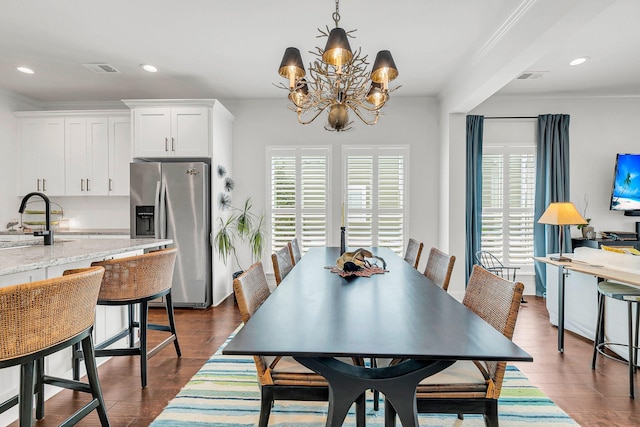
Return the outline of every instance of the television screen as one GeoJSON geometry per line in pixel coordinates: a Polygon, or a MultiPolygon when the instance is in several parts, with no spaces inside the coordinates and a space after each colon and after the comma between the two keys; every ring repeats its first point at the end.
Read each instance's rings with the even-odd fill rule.
{"type": "Polygon", "coordinates": [[[611,210],[630,211],[640,211],[640,154],[618,154],[614,171],[614,178],[610,208],[611,210]]]}

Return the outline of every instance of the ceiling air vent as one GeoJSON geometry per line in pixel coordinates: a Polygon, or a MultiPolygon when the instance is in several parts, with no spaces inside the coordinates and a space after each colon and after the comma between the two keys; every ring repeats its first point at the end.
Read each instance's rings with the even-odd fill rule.
{"type": "Polygon", "coordinates": [[[119,71],[112,66],[108,64],[104,63],[94,63],[90,64],[83,64],[84,67],[95,73],[120,73],[120,71],[119,71]]]}
{"type": "Polygon", "coordinates": [[[525,72],[523,73],[516,78],[519,80],[531,80],[540,79],[544,76],[542,72],[525,72]]]}

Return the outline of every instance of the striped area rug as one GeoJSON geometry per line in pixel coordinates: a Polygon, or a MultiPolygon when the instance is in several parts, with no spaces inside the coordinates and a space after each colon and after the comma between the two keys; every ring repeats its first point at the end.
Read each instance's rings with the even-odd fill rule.
{"type": "MultiPolygon", "coordinates": [[[[153,422],[151,427],[179,427],[184,426],[233,427],[256,426],[259,418],[260,396],[253,359],[249,357],[231,357],[220,354],[226,342],[208,361],[153,422]]],[[[575,422],[538,389],[515,367],[508,365],[499,402],[499,417],[501,427],[530,426],[534,424],[541,427],[576,426],[575,422]]],[[[276,401],[269,420],[269,427],[321,427],[326,424],[327,402],[294,402],[276,401]]],[[[463,427],[485,426],[481,416],[465,415],[463,422],[454,415],[419,414],[420,426],[463,427]]],[[[373,411],[372,394],[367,395],[367,426],[380,427],[384,426],[384,413],[382,400],[379,411],[373,411]]],[[[345,427],[355,426],[353,407],[344,424],[345,427]]]]}

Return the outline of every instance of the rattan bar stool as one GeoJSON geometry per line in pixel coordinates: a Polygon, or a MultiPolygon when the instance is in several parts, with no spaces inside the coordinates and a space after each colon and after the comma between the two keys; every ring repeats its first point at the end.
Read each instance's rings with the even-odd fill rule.
{"type": "Polygon", "coordinates": [[[598,312],[592,364],[592,369],[596,369],[596,361],[598,353],[613,360],[629,364],[629,396],[634,399],[634,376],[635,370],[639,367],[637,358],[638,352],[638,335],[640,323],[640,314],[638,311],[640,300],[640,288],[622,284],[607,281],[603,281],[598,284],[598,312]],[[622,343],[608,342],[605,337],[604,327],[605,297],[607,297],[626,302],[628,310],[628,344],[622,343]],[[614,357],[606,353],[605,350],[613,346],[628,347],[628,361],[614,357]],[[633,312],[633,305],[636,305],[635,328],[635,341],[634,341],[633,312]]]}
{"type": "MultiPolygon", "coordinates": [[[[95,353],[97,357],[112,356],[140,356],[140,370],[142,388],[147,387],[147,360],[173,341],[178,358],[181,354],[176,332],[171,293],[172,281],[177,249],[171,248],[156,251],[141,255],[98,262],[91,264],[105,267],[105,272],[97,304],[113,306],[128,305],[128,327],[112,337],[95,346],[95,353]],[[164,296],[169,325],[152,324],[148,323],[148,305],[150,301],[164,296]],[[151,350],[147,348],[147,330],[170,332],[170,336],[164,340],[151,350]],[[127,336],[129,337],[129,348],[107,348],[127,336]],[[139,321],[135,321],[135,306],[139,304],[139,321]],[[139,330],[139,345],[135,346],[135,329],[139,330]]],[[[74,362],[74,378],[79,378],[79,361],[74,362]]],[[[76,352],[76,359],[82,356],[76,352]]]]}
{"type": "Polygon", "coordinates": [[[19,426],[33,426],[33,397],[36,393],[36,419],[44,418],[44,384],[90,393],[92,397],[91,401],[74,413],[61,426],[73,426],[92,411],[96,409],[102,426],[110,426],[99,382],[92,338],[95,315],[95,308],[104,271],[101,266],[83,269],[66,271],[63,276],[50,279],[0,288],[0,368],[20,365],[20,390],[18,395],[0,404],[0,414],[15,405],[19,406],[19,426]],[[44,357],[76,344],[81,345],[85,355],[88,383],[49,376],[44,374],[44,357]]]}

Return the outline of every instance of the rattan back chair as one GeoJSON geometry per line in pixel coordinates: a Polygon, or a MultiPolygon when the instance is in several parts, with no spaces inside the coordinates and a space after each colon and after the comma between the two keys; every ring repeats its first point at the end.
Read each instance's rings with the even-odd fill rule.
{"type": "Polygon", "coordinates": [[[278,286],[281,282],[292,269],[294,264],[288,244],[271,255],[274,272],[276,283],[278,286]]]}
{"type": "MultiPolygon", "coordinates": [[[[261,406],[258,427],[267,427],[272,406],[276,400],[301,401],[327,401],[329,396],[328,384],[323,377],[300,364],[292,357],[286,356],[253,356],[256,367],[261,394],[261,406]]],[[[259,261],[234,280],[233,285],[243,323],[247,323],[253,315],[270,295],[270,291],[267,282],[262,263],[259,261]]],[[[357,421],[357,426],[364,426],[365,417],[364,394],[356,401],[357,421]]]]}
{"type": "Polygon", "coordinates": [[[4,287],[0,288],[0,368],[21,365],[20,393],[0,405],[0,413],[18,404],[20,426],[31,426],[33,421],[33,402],[34,390],[36,395],[36,419],[44,418],[44,384],[50,384],[64,388],[90,393],[92,400],[68,418],[69,425],[73,425],[96,408],[102,426],[109,426],[105,404],[100,387],[93,348],[92,333],[95,316],[95,309],[104,269],[98,267],[66,271],[62,277],[4,287]],[[76,344],[82,345],[86,356],[85,361],[88,383],[73,382],[67,379],[44,376],[44,357],[76,344]]]}
{"type": "Polygon", "coordinates": [[[300,260],[302,256],[299,244],[297,238],[293,238],[288,244],[289,249],[291,256],[293,265],[297,264],[300,260]]]}
{"type": "Polygon", "coordinates": [[[449,255],[432,246],[430,252],[426,267],[424,271],[424,275],[435,283],[444,290],[447,291],[451,277],[456,258],[454,255],[449,255]]]}
{"type": "Polygon", "coordinates": [[[410,237],[405,253],[404,260],[415,268],[417,269],[419,264],[420,259],[424,244],[410,237]]]}
{"type": "MultiPolygon", "coordinates": [[[[96,345],[96,356],[140,356],[140,368],[141,384],[144,389],[147,385],[147,360],[173,341],[177,356],[181,357],[181,353],[176,332],[171,292],[174,267],[177,253],[177,248],[169,248],[134,256],[98,262],[91,264],[105,267],[105,272],[98,300],[98,305],[123,306],[128,306],[128,327],[119,333],[103,342],[96,345]],[[153,324],[148,323],[148,307],[149,301],[164,297],[169,325],[153,324]],[[151,350],[147,349],[147,333],[148,329],[167,332],[171,335],[151,350]],[[128,336],[128,348],[107,348],[116,342],[128,336]],[[139,345],[135,345],[135,329],[139,331],[139,345]],[[135,307],[139,306],[139,322],[135,318],[135,307]]],[[[74,362],[74,379],[79,376],[79,364],[74,362]]]]}
{"type": "MultiPolygon", "coordinates": [[[[458,361],[448,368],[422,381],[416,390],[418,412],[425,413],[483,414],[486,426],[498,426],[498,399],[500,394],[507,362],[465,361],[458,361]]],[[[512,339],[524,287],[522,283],[512,282],[495,275],[475,264],[462,303],[509,339],[512,339]]],[[[386,426],[395,426],[395,409],[385,401],[385,414],[386,426]]]]}

